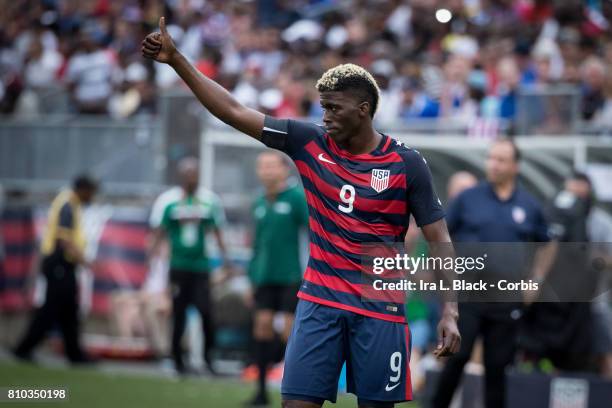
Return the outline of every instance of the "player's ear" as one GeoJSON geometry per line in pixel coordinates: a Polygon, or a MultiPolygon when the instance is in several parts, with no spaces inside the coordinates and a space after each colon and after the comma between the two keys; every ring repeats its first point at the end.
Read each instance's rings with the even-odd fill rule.
{"type": "Polygon", "coordinates": [[[358,106],[360,112],[360,116],[362,117],[369,116],[371,107],[369,103],[370,102],[365,101],[361,103],[358,106]]]}

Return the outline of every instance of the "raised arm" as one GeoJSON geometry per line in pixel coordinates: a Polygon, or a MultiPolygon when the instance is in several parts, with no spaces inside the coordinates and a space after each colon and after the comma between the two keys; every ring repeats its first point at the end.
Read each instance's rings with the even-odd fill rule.
{"type": "Polygon", "coordinates": [[[161,63],[165,63],[171,66],[183,80],[206,109],[212,114],[227,124],[242,132],[259,140],[264,126],[264,114],[241,104],[225,89],[217,83],[201,74],[177,49],[165,26],[165,18],[161,17],[159,21],[160,32],[150,33],[142,42],[142,53],[144,57],[149,58],[161,63]]]}

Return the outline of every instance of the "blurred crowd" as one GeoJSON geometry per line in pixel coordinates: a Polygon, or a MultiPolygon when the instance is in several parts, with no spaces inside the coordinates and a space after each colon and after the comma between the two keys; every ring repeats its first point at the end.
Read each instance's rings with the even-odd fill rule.
{"type": "Polygon", "coordinates": [[[241,102],[278,116],[320,116],[314,83],[324,70],[348,60],[369,68],[379,82],[383,98],[377,119],[383,126],[422,118],[441,118],[468,124],[481,117],[512,125],[517,113],[517,94],[520,89],[536,90],[562,83],[571,84],[579,96],[579,119],[612,128],[612,39],[609,28],[612,3],[599,0],[411,0],[268,0],[254,1],[182,0],[17,0],[4,3],[0,19],[0,113],[29,113],[41,111],[41,100],[49,88],[68,90],[71,111],[125,117],[143,112],[155,112],[156,93],[181,86],[172,69],[140,58],[140,40],[156,27],[159,16],[164,15],[180,50],[205,74],[229,88],[241,102]],[[444,6],[453,16],[446,24],[444,13],[435,13],[444,6]]]}

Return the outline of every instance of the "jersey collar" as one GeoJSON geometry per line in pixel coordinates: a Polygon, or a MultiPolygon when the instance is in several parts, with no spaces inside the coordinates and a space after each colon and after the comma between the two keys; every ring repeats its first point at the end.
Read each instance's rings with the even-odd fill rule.
{"type": "Polygon", "coordinates": [[[380,141],[378,145],[371,152],[367,153],[357,154],[355,155],[339,147],[331,137],[326,133],[324,136],[329,147],[332,153],[338,156],[352,160],[367,160],[378,159],[380,155],[384,153],[389,144],[389,136],[379,132],[382,136],[380,141]]]}

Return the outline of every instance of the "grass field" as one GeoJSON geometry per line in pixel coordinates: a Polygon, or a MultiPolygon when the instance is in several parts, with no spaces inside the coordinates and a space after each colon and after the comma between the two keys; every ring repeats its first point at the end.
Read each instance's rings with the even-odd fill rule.
{"type": "MultiPolygon", "coordinates": [[[[0,387],[17,386],[21,388],[44,387],[67,387],[70,399],[66,402],[48,403],[50,402],[30,403],[21,402],[11,405],[19,408],[34,407],[48,408],[54,406],[86,408],[159,408],[163,407],[190,408],[241,408],[244,401],[250,397],[253,390],[252,386],[242,383],[237,380],[215,379],[191,379],[178,381],[165,378],[101,372],[95,369],[55,368],[44,368],[31,365],[0,362],[0,387]]],[[[356,402],[354,396],[341,396],[336,405],[327,403],[324,405],[339,408],[356,407],[356,402]]],[[[270,392],[273,398],[272,407],[280,407],[280,396],[278,392],[270,392]]],[[[418,408],[417,403],[400,404],[396,407],[418,408]]],[[[10,404],[2,403],[1,405],[9,408],[10,404]]]]}

